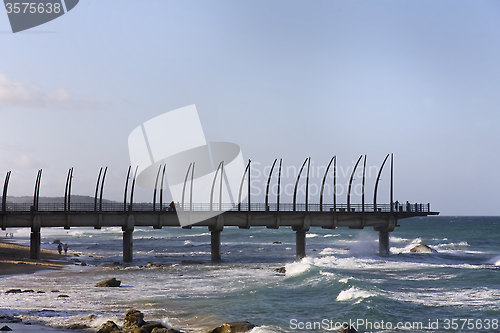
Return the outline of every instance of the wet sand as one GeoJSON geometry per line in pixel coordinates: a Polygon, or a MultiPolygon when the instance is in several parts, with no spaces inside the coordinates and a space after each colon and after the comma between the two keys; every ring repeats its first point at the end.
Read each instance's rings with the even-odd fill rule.
{"type": "Polygon", "coordinates": [[[55,251],[45,250],[41,250],[41,259],[39,260],[30,259],[30,248],[27,246],[20,245],[13,243],[11,239],[0,238],[0,275],[30,274],[42,270],[48,270],[61,269],[70,263],[67,260],[68,256],[60,255],[55,251]]]}

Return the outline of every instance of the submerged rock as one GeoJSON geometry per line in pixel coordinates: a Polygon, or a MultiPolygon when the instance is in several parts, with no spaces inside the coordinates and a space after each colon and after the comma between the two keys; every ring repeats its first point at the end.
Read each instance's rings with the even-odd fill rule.
{"type": "Polygon", "coordinates": [[[117,324],[112,321],[107,321],[107,322],[102,324],[97,332],[98,333],[119,333],[120,331],[120,329],[117,325],[117,324]]]}
{"type": "Polygon", "coordinates": [[[67,329],[77,330],[81,330],[89,328],[90,327],[84,324],[74,323],[76,324],[72,324],[67,327],[67,329]]]}
{"type": "Polygon", "coordinates": [[[251,330],[256,326],[247,321],[243,321],[241,322],[236,322],[226,323],[208,332],[211,333],[232,333],[243,332],[247,332],[251,330]]]}
{"type": "Polygon", "coordinates": [[[94,286],[97,287],[118,287],[121,285],[121,281],[119,280],[115,280],[117,279],[113,277],[113,278],[103,281],[99,282],[94,286]]]}
{"type": "Polygon", "coordinates": [[[425,244],[421,244],[416,246],[411,249],[410,248],[410,252],[415,253],[437,253],[437,251],[429,247],[429,246],[425,244]]]}

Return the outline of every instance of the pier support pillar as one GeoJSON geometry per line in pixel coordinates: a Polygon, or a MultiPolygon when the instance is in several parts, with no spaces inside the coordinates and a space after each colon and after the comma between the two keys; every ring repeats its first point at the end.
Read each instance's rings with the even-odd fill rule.
{"type": "Polygon", "coordinates": [[[133,260],[133,231],[124,231],[123,234],[123,261],[126,262],[132,262],[133,260]]]}
{"type": "Polygon", "coordinates": [[[32,230],[30,237],[30,258],[33,259],[41,259],[41,252],[40,248],[41,244],[41,235],[40,230],[33,232],[32,230]]]}
{"type": "Polygon", "coordinates": [[[389,231],[384,230],[380,230],[382,231],[379,231],[379,253],[380,255],[385,256],[389,255],[390,244],[389,243],[389,231]]]}
{"type": "Polygon", "coordinates": [[[301,231],[296,231],[296,260],[299,261],[305,257],[306,257],[306,231],[305,231],[299,230],[301,231]]]}
{"type": "Polygon", "coordinates": [[[122,226],[123,236],[123,261],[126,262],[132,262],[133,260],[133,233],[135,224],[135,220],[134,215],[129,215],[127,219],[126,224],[122,226]]]}
{"type": "Polygon", "coordinates": [[[211,231],[211,258],[212,262],[219,262],[221,259],[221,254],[220,250],[221,246],[221,238],[220,240],[221,231],[211,231]]]}
{"type": "Polygon", "coordinates": [[[36,215],[33,219],[31,230],[30,241],[30,258],[33,259],[41,259],[41,220],[40,216],[36,215]]]}

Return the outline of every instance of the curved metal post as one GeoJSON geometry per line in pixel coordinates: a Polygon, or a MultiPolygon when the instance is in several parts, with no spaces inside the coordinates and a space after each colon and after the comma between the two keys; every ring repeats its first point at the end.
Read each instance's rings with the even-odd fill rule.
{"type": "Polygon", "coordinates": [[[374,192],[374,202],[373,200],[374,212],[378,211],[377,210],[377,198],[378,186],[380,179],[381,174],[385,164],[389,156],[389,154],[387,154],[384,160],[378,173],[375,185],[374,192]]]}
{"type": "Polygon", "coordinates": [[[220,185],[219,202],[219,211],[222,211],[222,197],[223,189],[224,171],[224,161],[222,161],[221,168],[221,176],[220,185]]]}
{"type": "Polygon", "coordinates": [[[306,184],[306,188],[305,205],[305,211],[308,211],[308,191],[310,167],[310,158],[309,156],[308,163],[307,171],[306,184]]]}
{"type": "Polygon", "coordinates": [[[67,211],[67,205],[68,191],[69,183],[71,168],[68,171],[67,178],[65,186],[64,203],[64,211],[67,211]]]}
{"type": "Polygon", "coordinates": [[[102,205],[103,189],[106,175],[108,167],[105,167],[105,168],[103,176],[101,183],[100,193],[99,204],[99,211],[102,211],[102,205]]]}
{"type": "MultiPolygon", "coordinates": [[[[249,161],[246,167],[240,184],[238,200],[238,211],[241,211],[241,200],[242,188],[244,181],[246,175],[249,170],[251,161],[249,159],[249,161]]],[[[250,178],[250,175],[249,176],[250,178]]]]}
{"type": "Polygon", "coordinates": [[[2,211],[5,212],[7,207],[6,208],[7,191],[10,178],[11,172],[12,171],[8,171],[5,178],[3,190],[2,203],[2,211]]]}
{"type": "Polygon", "coordinates": [[[135,186],[136,179],[138,168],[138,166],[136,166],[133,179],[131,188],[130,203],[130,209],[128,210],[132,211],[133,209],[133,197],[135,186]]]}
{"type": "Polygon", "coordinates": [[[366,159],[367,155],[364,155],[363,175],[362,182],[362,210],[363,214],[365,210],[365,177],[366,163],[366,159]]]}
{"type": "Polygon", "coordinates": [[[160,209],[162,212],[163,208],[163,193],[164,179],[166,167],[166,163],[165,165],[164,163],[163,168],[161,181],[160,192],[160,209]]]}
{"type": "Polygon", "coordinates": [[[101,175],[102,174],[102,170],[103,168],[101,166],[99,173],[96,185],[94,203],[94,211],[97,211],[97,199],[99,187],[101,175]]]}
{"type": "Polygon", "coordinates": [[[247,196],[248,208],[248,212],[252,211],[251,210],[251,162],[249,158],[248,180],[248,187],[247,192],[248,190],[247,196]]]}
{"type": "Polygon", "coordinates": [[[68,190],[68,199],[67,197],[68,211],[72,210],[71,209],[71,191],[72,187],[73,171],[73,167],[69,170],[71,171],[70,174],[68,190]]]}
{"type": "Polygon", "coordinates": [[[306,159],[302,165],[297,178],[294,190],[293,201],[293,211],[296,211],[296,199],[297,189],[300,178],[301,173],[305,165],[309,158],[306,158],[306,159]]]}
{"type": "Polygon", "coordinates": [[[186,174],[183,186],[182,197],[181,202],[181,206],[184,211],[185,204],[184,206],[185,200],[184,201],[185,196],[185,190],[187,181],[189,174],[190,171],[193,164],[194,163],[190,163],[187,171],[186,174]]]}
{"type": "Polygon", "coordinates": [[[41,184],[42,169],[40,169],[37,174],[37,177],[35,185],[34,196],[34,202],[33,206],[34,211],[38,211],[39,198],[40,182],[41,184]]]}
{"type": "Polygon", "coordinates": [[[157,188],[159,176],[161,170],[161,166],[162,166],[160,163],[158,170],[155,182],[154,192],[153,197],[153,211],[157,210],[156,209],[156,198],[157,188]]]}
{"type": "Polygon", "coordinates": [[[279,211],[280,205],[280,183],[281,177],[282,163],[282,159],[280,158],[279,172],[278,177],[278,181],[277,198],[277,211],[279,211]]]}
{"type": "Polygon", "coordinates": [[[42,169],[40,169],[39,172],[40,175],[38,185],[36,196],[36,209],[38,212],[39,205],[40,191],[42,175],[42,169]]]}
{"type": "Polygon", "coordinates": [[[322,182],[320,193],[320,211],[323,211],[323,195],[325,182],[328,174],[329,169],[331,165],[335,158],[335,156],[333,156],[330,161],[326,169],[322,182]]]}
{"type": "Polygon", "coordinates": [[[193,211],[193,190],[194,178],[195,166],[195,162],[193,162],[193,166],[191,174],[190,194],[190,211],[193,211]]]}
{"type": "Polygon", "coordinates": [[[334,165],[334,169],[333,186],[333,204],[334,212],[336,212],[336,188],[337,170],[337,160],[335,156],[334,165]]]}
{"type": "Polygon", "coordinates": [[[351,187],[354,175],[358,165],[360,161],[363,156],[362,154],[357,161],[357,163],[356,163],[350,178],[348,189],[347,198],[347,210],[350,211],[350,201],[351,187]]]}
{"type": "Polygon", "coordinates": [[[268,205],[268,199],[270,183],[274,167],[277,161],[277,159],[275,159],[270,170],[270,172],[268,178],[266,189],[265,202],[265,211],[267,211],[269,210],[268,205]]]}
{"type": "Polygon", "coordinates": [[[393,191],[393,153],[391,153],[391,173],[390,190],[390,209],[391,213],[394,211],[393,206],[394,208],[393,191]]]}
{"type": "Polygon", "coordinates": [[[129,178],[130,178],[131,166],[129,166],[127,174],[126,183],[125,181],[124,198],[124,211],[127,211],[127,193],[129,178]]]}
{"type": "Polygon", "coordinates": [[[219,170],[220,169],[222,164],[223,164],[223,162],[222,160],[219,164],[215,174],[211,189],[210,202],[210,211],[214,210],[213,209],[212,207],[213,201],[213,193],[216,180],[219,170]]]}

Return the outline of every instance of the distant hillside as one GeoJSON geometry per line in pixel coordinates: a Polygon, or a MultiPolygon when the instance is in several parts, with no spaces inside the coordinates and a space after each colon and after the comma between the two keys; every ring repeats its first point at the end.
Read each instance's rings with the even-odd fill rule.
{"type": "MultiPolygon", "coordinates": [[[[7,202],[12,203],[33,203],[33,196],[22,196],[18,197],[14,196],[7,196],[7,202]]],[[[71,203],[94,203],[94,197],[89,196],[77,195],[71,195],[71,203]]],[[[64,203],[64,197],[39,197],[39,203],[64,203]]],[[[103,203],[116,203],[117,201],[108,200],[103,198],[103,203]]]]}

